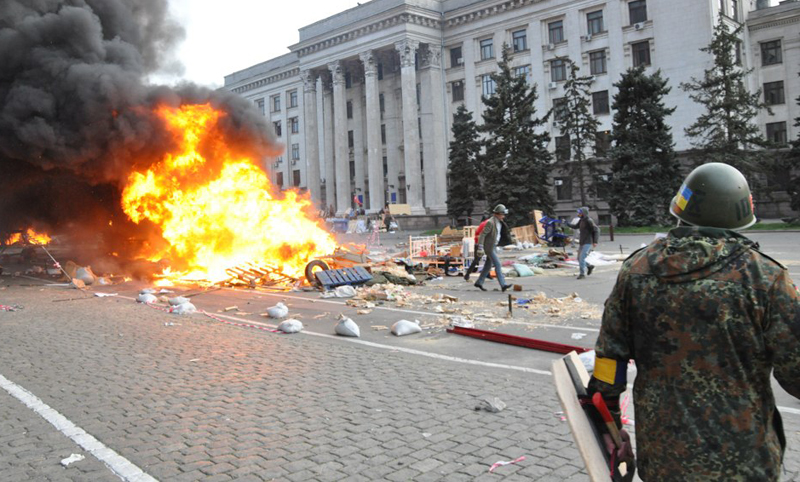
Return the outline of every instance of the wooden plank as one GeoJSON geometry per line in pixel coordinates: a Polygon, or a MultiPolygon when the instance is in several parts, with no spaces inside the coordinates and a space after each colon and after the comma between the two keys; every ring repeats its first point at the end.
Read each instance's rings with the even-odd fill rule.
{"type": "Polygon", "coordinates": [[[557,394],[577,447],[585,463],[587,473],[592,482],[611,482],[610,472],[602,450],[595,436],[590,422],[578,400],[575,386],[565,364],[565,358],[571,359],[585,386],[588,385],[589,376],[576,352],[572,352],[565,357],[554,361],[552,365],[552,372],[557,394]]]}

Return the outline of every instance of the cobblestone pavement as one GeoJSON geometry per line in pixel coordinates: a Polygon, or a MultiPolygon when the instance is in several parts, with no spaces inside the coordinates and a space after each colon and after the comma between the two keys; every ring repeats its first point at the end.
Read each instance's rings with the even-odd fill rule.
{"type": "MultiPolygon", "coordinates": [[[[58,291],[52,288],[12,286],[0,292],[4,304],[25,304],[21,312],[0,313],[0,375],[23,387],[157,480],[270,480],[293,481],[378,480],[452,481],[489,480],[588,481],[566,424],[554,413],[560,410],[549,377],[432,359],[300,334],[282,335],[224,325],[200,316],[177,317],[119,298],[52,302],[76,296],[74,291],[58,291]],[[509,407],[498,415],[473,410],[485,396],[499,396],[509,407]],[[492,463],[522,457],[526,460],[487,473],[492,463]]],[[[0,480],[106,481],[117,480],[108,469],[15,399],[0,390],[0,480]],[[83,453],[87,458],[64,469],[58,462],[72,453],[83,453]]],[[[790,447],[784,480],[800,480],[798,416],[785,416],[790,447]]],[[[478,349],[491,350],[491,343],[469,341],[478,349]]]]}

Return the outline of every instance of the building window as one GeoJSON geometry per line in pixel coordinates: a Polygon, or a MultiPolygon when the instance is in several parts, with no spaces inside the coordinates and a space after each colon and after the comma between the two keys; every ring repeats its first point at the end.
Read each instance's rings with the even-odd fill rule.
{"type": "Polygon", "coordinates": [[[380,93],[379,96],[379,102],[380,112],[383,114],[385,111],[385,98],[383,93],[380,93]]]}
{"type": "Polygon", "coordinates": [[[256,102],[257,107],[260,112],[262,116],[265,115],[265,102],[263,98],[262,99],[258,99],[256,102]]]}
{"type": "Polygon", "coordinates": [[[301,171],[299,170],[294,170],[293,173],[293,186],[295,187],[299,187],[301,183],[301,171]]]}
{"type": "Polygon", "coordinates": [[[456,81],[451,84],[452,96],[452,101],[455,102],[464,101],[464,83],[461,81],[456,81]]]}
{"type": "Polygon", "coordinates": [[[354,161],[350,161],[349,163],[349,167],[350,181],[353,181],[355,177],[355,163],[354,161]]]}
{"type": "Polygon", "coordinates": [[[387,125],[383,124],[381,126],[381,143],[385,145],[387,141],[386,140],[386,126],[387,125]]]}
{"type": "MultiPolygon", "coordinates": [[[[570,154],[571,150],[570,145],[570,139],[569,135],[564,135],[555,138],[555,147],[556,159],[559,161],[567,161],[571,158],[570,154]]],[[[571,193],[570,196],[571,199],[571,193]]]]}
{"type": "Polygon", "coordinates": [[[770,105],[785,104],[784,85],[784,81],[778,81],[776,82],[772,82],[764,83],[763,87],[765,104],[770,105]]]}
{"type": "Polygon", "coordinates": [[[564,36],[564,32],[563,21],[560,20],[558,21],[548,23],[549,41],[550,44],[559,44],[565,40],[564,36]]]}
{"type": "Polygon", "coordinates": [[[296,144],[292,144],[291,151],[291,159],[294,160],[299,160],[300,158],[300,148],[298,143],[294,143],[296,144]]]}
{"type": "Polygon", "coordinates": [[[345,75],[345,85],[346,89],[350,89],[352,86],[352,75],[349,73],[351,72],[346,72],[345,75]]]}
{"type": "Polygon", "coordinates": [[[348,132],[348,147],[352,149],[353,147],[354,149],[354,131],[350,130],[348,132]]]}
{"type": "Polygon", "coordinates": [[[720,0],[720,12],[725,15],[727,15],[727,4],[726,6],[727,0],[720,0]]]}
{"type": "Polygon", "coordinates": [[[563,59],[556,59],[551,61],[551,81],[556,82],[565,81],[567,77],[566,65],[566,61],[563,59]]]}
{"type": "Polygon", "coordinates": [[[418,109],[421,105],[421,83],[417,83],[416,86],[416,98],[418,109]]]}
{"type": "Polygon", "coordinates": [[[493,47],[493,39],[489,38],[490,39],[485,39],[480,41],[480,48],[481,60],[485,60],[494,58],[493,47]]]}
{"type": "Polygon", "coordinates": [[[735,44],[735,50],[734,54],[735,56],[735,63],[738,67],[742,65],[742,42],[737,40],[735,44]]]}
{"type": "Polygon", "coordinates": [[[294,91],[289,92],[289,106],[290,108],[294,108],[298,106],[298,93],[296,90],[292,90],[294,91]]]}
{"type": "Polygon", "coordinates": [[[590,35],[596,35],[604,32],[603,17],[603,10],[596,11],[587,13],[587,33],[590,35]]]}
{"type": "Polygon", "coordinates": [[[644,66],[649,66],[651,62],[650,57],[650,50],[649,41],[644,41],[631,44],[631,47],[633,59],[633,67],[644,66]]]}
{"type": "Polygon", "coordinates": [[[450,68],[461,66],[463,64],[462,47],[454,47],[449,49],[450,55],[450,68]]]}
{"type": "Polygon", "coordinates": [[[527,83],[531,70],[531,69],[530,65],[526,65],[526,66],[515,67],[512,72],[515,77],[522,77],[527,83]]]}
{"type": "Polygon", "coordinates": [[[782,57],[781,40],[775,40],[773,41],[765,42],[761,43],[762,65],[763,66],[778,64],[782,64],[782,57]]]}
{"type": "Polygon", "coordinates": [[[279,137],[283,136],[282,135],[281,121],[280,121],[273,122],[273,123],[276,135],[279,137]]]}
{"type": "Polygon", "coordinates": [[[278,172],[276,175],[276,184],[278,188],[282,190],[284,186],[283,172],[278,172]]]}
{"type": "Polygon", "coordinates": [[[299,119],[296,117],[292,117],[294,118],[289,119],[290,127],[290,132],[293,134],[298,134],[299,132],[299,119]]]}
{"type": "Polygon", "coordinates": [[[553,100],[553,115],[554,121],[558,122],[563,121],[566,117],[568,113],[568,106],[567,99],[562,97],[563,98],[557,98],[553,100]]]}
{"type": "Polygon", "coordinates": [[[388,160],[387,156],[383,156],[382,160],[383,164],[383,176],[386,177],[388,176],[388,160]]]}
{"type": "Polygon", "coordinates": [[[516,52],[527,50],[527,35],[526,30],[519,30],[512,33],[512,37],[513,51],[516,52]]]}
{"type": "Polygon", "coordinates": [[[377,67],[377,71],[378,81],[383,80],[384,74],[383,69],[383,65],[382,63],[378,63],[377,67]]]}
{"type": "Polygon", "coordinates": [[[647,22],[647,15],[646,0],[636,0],[632,1],[628,4],[629,8],[630,23],[633,24],[647,22]]]}
{"type": "Polygon", "coordinates": [[[492,79],[491,75],[482,75],[482,90],[484,97],[488,97],[492,96],[495,92],[496,85],[494,79],[492,79]]]}
{"type": "Polygon", "coordinates": [[[606,54],[605,49],[601,51],[597,51],[589,53],[590,63],[590,73],[593,75],[605,74],[607,71],[606,58],[606,54]]]}
{"type": "MultiPolygon", "coordinates": [[[[595,149],[594,149],[596,157],[606,157],[607,153],[611,146],[611,135],[610,131],[605,131],[603,132],[597,132],[595,139],[595,149]]],[[[602,198],[603,196],[599,196],[602,198]]]]}
{"type": "Polygon", "coordinates": [[[739,21],[739,1],[737,0],[731,0],[731,3],[732,17],[734,20],[739,21]]]}
{"type": "Polygon", "coordinates": [[[556,190],[556,198],[561,201],[566,200],[572,200],[572,182],[571,178],[563,177],[565,178],[555,178],[554,182],[556,190]]]}
{"type": "Polygon", "coordinates": [[[353,106],[352,101],[347,101],[346,103],[346,107],[347,119],[353,119],[353,106]]]}
{"type": "Polygon", "coordinates": [[[609,92],[606,90],[592,93],[592,97],[593,111],[594,115],[610,114],[609,101],[609,92]]]}
{"type": "Polygon", "coordinates": [[[772,142],[778,144],[787,144],[787,133],[786,122],[776,122],[774,123],[766,123],[766,129],[767,139],[772,142]]]}
{"type": "Polygon", "coordinates": [[[271,102],[272,112],[277,112],[281,111],[281,102],[280,95],[276,95],[271,97],[271,102]]]}

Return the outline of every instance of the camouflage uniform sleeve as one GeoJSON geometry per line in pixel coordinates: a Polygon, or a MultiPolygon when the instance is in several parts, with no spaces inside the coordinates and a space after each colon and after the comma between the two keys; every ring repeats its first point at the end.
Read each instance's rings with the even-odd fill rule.
{"type": "Polygon", "coordinates": [[[622,267],[616,283],[609,297],[606,301],[600,334],[595,346],[596,355],[595,370],[589,384],[589,393],[601,392],[619,427],[620,423],[619,396],[627,389],[627,365],[632,356],[629,346],[630,337],[627,308],[628,299],[627,295],[626,266],[622,267]]]}
{"type": "Polygon", "coordinates": [[[776,379],[784,389],[796,398],[800,398],[800,295],[789,276],[786,270],[782,270],[776,281],[770,290],[766,316],[765,337],[766,348],[774,368],[774,375],[776,379]]]}

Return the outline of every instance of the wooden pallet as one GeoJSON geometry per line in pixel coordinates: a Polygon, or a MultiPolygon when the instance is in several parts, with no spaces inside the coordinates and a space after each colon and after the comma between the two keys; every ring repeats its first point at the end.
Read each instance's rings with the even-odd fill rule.
{"type": "Polygon", "coordinates": [[[369,281],[374,277],[363,267],[358,266],[356,267],[316,271],[314,274],[317,280],[322,286],[326,290],[340,286],[349,285],[356,285],[363,284],[369,281]]]}

